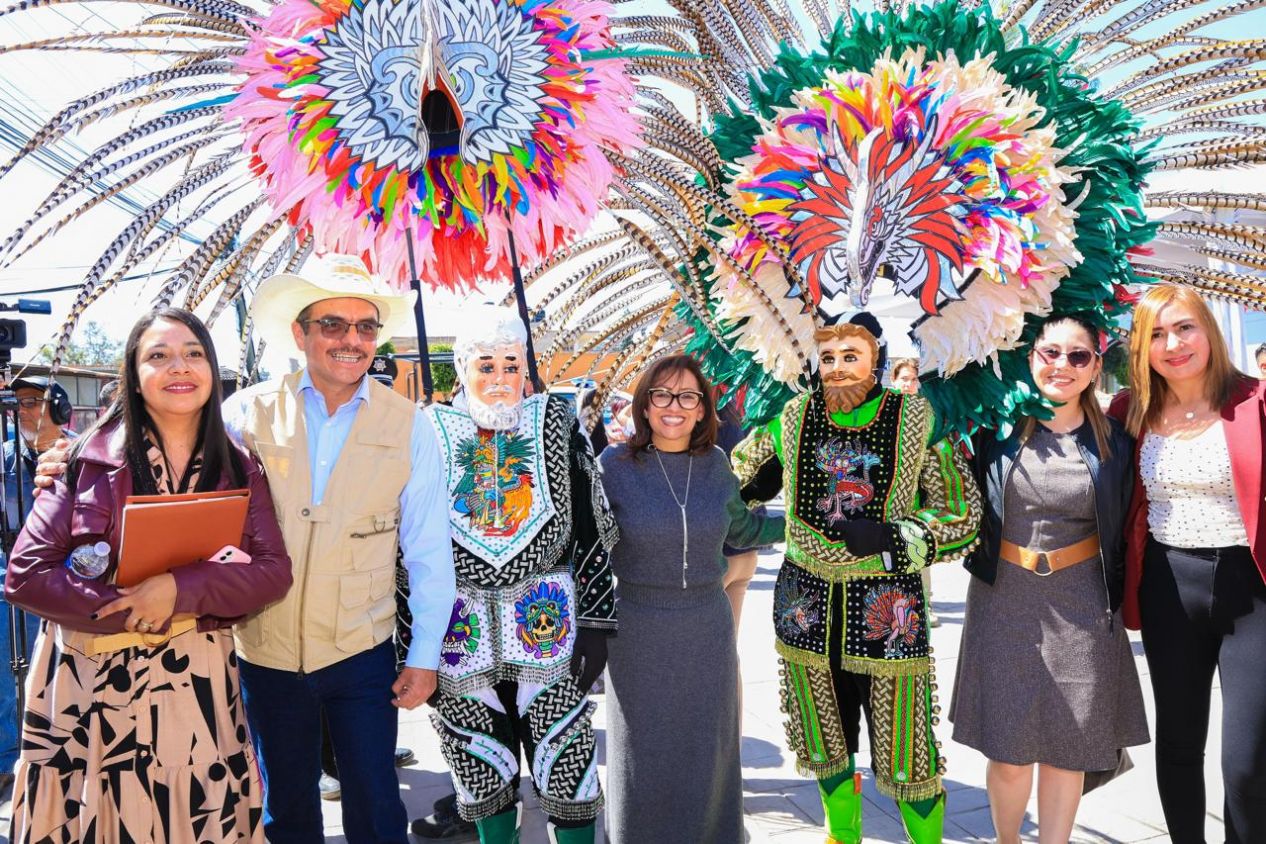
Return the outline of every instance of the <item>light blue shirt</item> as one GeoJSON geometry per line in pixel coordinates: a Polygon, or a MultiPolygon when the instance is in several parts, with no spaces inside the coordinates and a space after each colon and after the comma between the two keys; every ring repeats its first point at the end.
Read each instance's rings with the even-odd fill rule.
{"type": "MultiPolygon", "coordinates": [[[[436,434],[430,420],[420,410],[416,412],[410,438],[411,476],[400,494],[401,521],[399,538],[410,587],[408,605],[412,616],[412,639],[406,661],[408,667],[434,670],[438,667],[441,649],[455,599],[455,579],[444,470],[436,434]]],[[[304,401],[304,415],[312,483],[312,503],[321,504],[330,477],[358,412],[370,405],[369,378],[364,376],[354,396],[331,414],[305,369],[298,385],[304,401]]],[[[240,442],[248,408],[258,388],[253,387],[237,392],[226,400],[223,407],[224,422],[229,433],[240,442]]]]}

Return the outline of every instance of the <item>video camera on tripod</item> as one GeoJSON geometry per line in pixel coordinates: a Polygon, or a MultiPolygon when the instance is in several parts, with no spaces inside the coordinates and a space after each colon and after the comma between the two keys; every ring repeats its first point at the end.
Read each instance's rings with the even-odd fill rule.
{"type": "MultiPolygon", "coordinates": [[[[4,415],[10,412],[16,414],[17,404],[14,392],[10,386],[12,380],[11,363],[13,350],[26,347],[27,341],[27,326],[25,320],[19,319],[0,318],[0,442],[8,439],[10,430],[16,431],[16,415],[13,420],[14,425],[12,429],[6,427],[8,420],[4,415]]],[[[16,304],[0,302],[0,312],[14,312],[46,315],[51,314],[51,303],[47,300],[20,298],[16,304]]],[[[4,541],[3,549],[6,555],[11,547],[11,541],[4,541]]]]}
{"type": "MultiPolygon", "coordinates": [[[[10,363],[13,349],[24,348],[27,342],[26,320],[0,318],[0,364],[7,369],[10,363]]],[[[46,315],[51,314],[51,305],[47,300],[31,299],[19,299],[16,304],[0,303],[0,311],[15,311],[21,313],[46,315]]],[[[5,380],[6,386],[9,379],[6,374],[5,380]]]]}

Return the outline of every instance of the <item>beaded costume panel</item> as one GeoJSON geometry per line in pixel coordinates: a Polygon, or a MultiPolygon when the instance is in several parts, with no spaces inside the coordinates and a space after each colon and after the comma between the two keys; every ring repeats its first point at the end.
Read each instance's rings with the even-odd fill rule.
{"type": "Polygon", "coordinates": [[[464,695],[506,680],[550,685],[567,676],[576,634],[581,626],[614,629],[616,616],[609,553],[619,534],[599,480],[595,464],[567,402],[556,396],[539,395],[525,399],[519,428],[493,435],[477,428],[466,412],[440,406],[428,408],[446,458],[457,594],[443,644],[439,675],[440,690],[449,695],[464,695]]]}
{"type": "Polygon", "coordinates": [[[880,522],[892,521],[912,511],[917,498],[919,475],[932,419],[926,402],[908,400],[900,394],[883,392],[877,416],[869,423],[844,429],[829,420],[821,394],[815,390],[789,403],[783,414],[784,488],[786,492],[788,532],[787,556],[805,568],[831,580],[867,573],[885,572],[881,557],[854,558],[844,543],[839,528],[852,518],[865,518],[880,522]]]}
{"type": "Polygon", "coordinates": [[[828,418],[820,392],[799,395],[785,406],[777,425],[757,431],[735,449],[734,461],[741,483],[752,484],[770,460],[780,460],[787,508],[787,552],[775,589],[774,621],[778,652],[791,663],[824,668],[832,666],[875,676],[904,676],[926,671],[929,663],[925,600],[917,570],[930,563],[960,556],[975,543],[980,507],[979,494],[961,456],[946,440],[928,444],[934,422],[928,403],[920,397],[882,392],[872,419],[856,426],[840,426],[828,418]],[[855,557],[845,544],[841,527],[857,517],[882,523],[889,534],[888,568],[883,555],[855,557]],[[833,629],[842,618],[844,630],[833,629]]]}
{"type": "Polygon", "coordinates": [[[528,573],[542,571],[557,563],[568,545],[571,531],[571,493],[568,468],[568,427],[558,405],[551,408],[547,396],[534,396],[523,400],[520,425],[513,431],[492,432],[479,429],[467,412],[437,404],[428,408],[448,470],[447,481],[455,562],[459,579],[487,587],[507,585],[523,579],[528,573]]]}

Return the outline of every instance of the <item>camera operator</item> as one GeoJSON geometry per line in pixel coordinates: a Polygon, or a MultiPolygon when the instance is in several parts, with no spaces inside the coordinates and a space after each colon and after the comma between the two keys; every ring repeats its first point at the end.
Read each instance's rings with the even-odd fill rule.
{"type": "Polygon", "coordinates": [[[50,389],[49,380],[42,376],[22,376],[11,383],[18,406],[17,414],[23,464],[22,471],[22,495],[23,511],[19,517],[16,456],[18,452],[15,439],[11,438],[3,444],[5,507],[10,529],[17,530],[32,506],[33,482],[38,456],[51,447],[60,439],[69,439],[75,435],[67,428],[73,408],[69,396],[63,387],[53,382],[50,389]]]}
{"type": "MultiPolygon", "coordinates": [[[[64,388],[40,375],[16,378],[11,384],[17,404],[18,429],[2,445],[3,462],[4,512],[8,530],[17,532],[31,508],[34,490],[33,482],[38,456],[61,439],[69,439],[75,435],[66,428],[73,410],[70,399],[64,388]],[[19,454],[23,462],[19,473],[17,462],[19,454]],[[19,509],[19,474],[21,492],[19,509]]],[[[0,678],[0,798],[11,788],[19,741],[16,684],[8,658],[11,647],[7,605],[0,600],[0,662],[4,666],[0,678]]],[[[35,615],[25,614],[26,654],[28,659],[41,621],[35,615]]],[[[0,563],[8,563],[0,552],[0,563]]]]}

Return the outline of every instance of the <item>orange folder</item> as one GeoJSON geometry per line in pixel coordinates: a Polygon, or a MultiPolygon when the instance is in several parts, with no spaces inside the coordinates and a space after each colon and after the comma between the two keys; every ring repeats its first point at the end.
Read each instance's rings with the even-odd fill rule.
{"type": "Polygon", "coordinates": [[[115,584],[122,586],[133,586],[152,576],[189,563],[209,558],[226,545],[238,545],[241,541],[250,499],[249,489],[239,489],[175,495],[129,496],[125,503],[115,584]]]}

